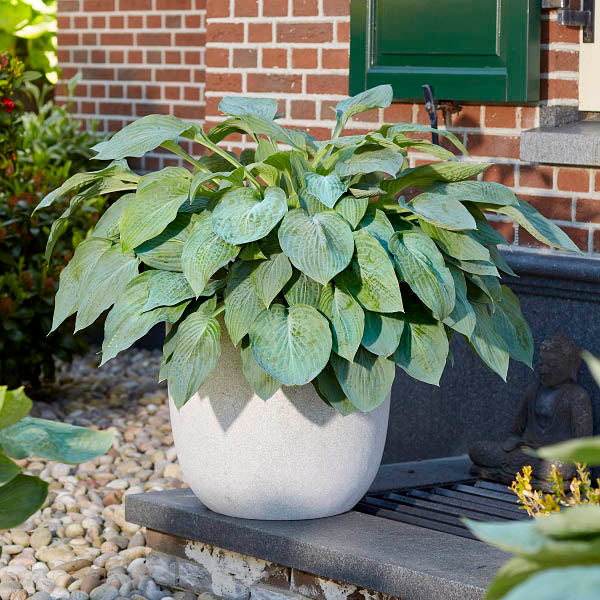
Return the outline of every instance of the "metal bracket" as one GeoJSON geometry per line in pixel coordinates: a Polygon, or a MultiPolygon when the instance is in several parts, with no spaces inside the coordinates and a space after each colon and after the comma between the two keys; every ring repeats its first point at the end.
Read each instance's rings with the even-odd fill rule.
{"type": "Polygon", "coordinates": [[[564,9],[568,8],[569,4],[569,0],[542,0],[542,9],[564,9]]]}
{"type": "Polygon", "coordinates": [[[557,14],[557,21],[559,25],[575,26],[579,26],[583,27],[583,43],[594,43],[594,14],[595,4],[594,0],[583,0],[583,10],[558,9],[557,14]]]}
{"type": "MultiPolygon", "coordinates": [[[[453,101],[442,101],[438,104],[435,99],[432,85],[426,84],[422,86],[425,102],[425,109],[429,115],[431,127],[434,129],[438,129],[438,118],[437,111],[439,110],[443,111],[445,124],[448,129],[452,126],[451,119],[451,114],[458,114],[461,110],[463,106],[453,101]]],[[[438,145],[439,145],[439,134],[436,133],[432,133],[432,143],[438,145]]]]}

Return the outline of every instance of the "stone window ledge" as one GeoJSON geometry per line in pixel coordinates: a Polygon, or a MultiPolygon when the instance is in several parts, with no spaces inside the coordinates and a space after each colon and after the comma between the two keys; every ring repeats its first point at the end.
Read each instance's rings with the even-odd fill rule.
{"type": "Polygon", "coordinates": [[[568,165],[590,166],[595,167],[600,166],[600,121],[577,121],[553,127],[542,127],[521,132],[520,155],[521,160],[529,162],[568,165]]]}

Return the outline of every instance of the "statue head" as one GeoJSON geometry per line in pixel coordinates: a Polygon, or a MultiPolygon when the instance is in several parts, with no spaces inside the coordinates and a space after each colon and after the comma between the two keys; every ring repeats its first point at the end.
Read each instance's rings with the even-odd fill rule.
{"type": "Polygon", "coordinates": [[[568,381],[576,381],[577,375],[581,362],[581,349],[573,339],[566,335],[560,334],[552,337],[541,343],[540,350],[540,363],[539,370],[541,383],[547,387],[552,387],[568,381]]]}

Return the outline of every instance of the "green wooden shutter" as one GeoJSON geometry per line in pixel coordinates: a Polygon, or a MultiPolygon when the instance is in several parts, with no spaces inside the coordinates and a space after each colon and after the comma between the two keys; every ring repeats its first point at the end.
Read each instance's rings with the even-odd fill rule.
{"type": "Polygon", "coordinates": [[[350,94],[354,94],[377,85],[389,83],[393,86],[395,99],[423,99],[421,85],[432,84],[437,99],[444,100],[501,102],[523,102],[539,100],[540,36],[540,0],[351,0],[350,94]]]}

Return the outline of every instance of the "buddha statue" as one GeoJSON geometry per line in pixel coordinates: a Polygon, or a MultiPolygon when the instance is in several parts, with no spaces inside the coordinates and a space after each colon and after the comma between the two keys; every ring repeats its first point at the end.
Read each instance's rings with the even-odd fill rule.
{"type": "Polygon", "coordinates": [[[576,383],[578,370],[581,362],[580,349],[572,339],[563,335],[556,335],[540,345],[539,379],[527,389],[507,438],[504,442],[482,441],[474,443],[468,452],[473,464],[471,472],[478,477],[510,484],[515,478],[516,473],[529,464],[532,468],[532,484],[536,489],[549,490],[547,478],[554,463],[567,482],[575,476],[575,465],[555,461],[549,462],[525,452],[526,448],[535,449],[574,438],[589,436],[593,434],[593,421],[591,401],[586,391],[576,383]]]}

